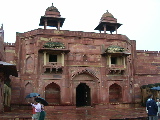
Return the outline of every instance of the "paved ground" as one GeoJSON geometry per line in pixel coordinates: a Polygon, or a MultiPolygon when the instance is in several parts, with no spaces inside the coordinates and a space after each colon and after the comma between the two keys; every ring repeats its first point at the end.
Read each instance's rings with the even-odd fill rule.
{"type": "MultiPolygon", "coordinates": [[[[145,108],[138,108],[120,109],[99,109],[88,107],[87,108],[83,107],[84,108],[78,108],[71,110],[59,110],[47,111],[47,115],[45,120],[116,120],[120,119],[135,120],[146,120],[147,114],[145,110],[145,108]]],[[[30,110],[25,110],[27,111],[21,110],[18,111],[6,112],[2,114],[0,114],[0,120],[24,120],[23,117],[26,120],[31,120],[30,118],[32,114],[32,111],[30,110]]]]}

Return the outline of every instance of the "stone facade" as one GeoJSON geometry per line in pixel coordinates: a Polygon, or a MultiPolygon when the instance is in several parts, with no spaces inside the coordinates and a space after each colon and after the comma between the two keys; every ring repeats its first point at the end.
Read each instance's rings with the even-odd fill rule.
{"type": "Polygon", "coordinates": [[[5,44],[6,61],[12,63],[16,64],[19,77],[11,77],[12,89],[12,94],[11,105],[26,104],[25,97],[29,92],[37,92],[48,101],[49,105],[55,106],[59,105],[88,106],[106,105],[108,107],[113,104],[121,104],[141,103],[141,91],[140,86],[147,84],[160,82],[160,77],[159,79],[160,71],[159,67],[160,61],[160,53],[155,51],[140,51],[136,50],[136,40],[130,40],[126,35],[117,34],[117,30],[121,25],[111,13],[107,12],[103,14],[99,24],[95,29],[101,32],[100,33],[60,30],[64,22],[65,18],[62,18],[57,8],[52,5],[52,6],[46,9],[45,15],[40,18],[40,25],[44,26],[44,29],[38,29],[22,33],[16,33],[16,44],[5,44]],[[48,26],[56,27],[58,29],[47,29],[48,26]],[[110,31],[111,34],[107,34],[106,31],[110,31]],[[112,34],[115,30],[116,34],[112,34]]]}
{"type": "Polygon", "coordinates": [[[4,35],[3,24],[0,29],[0,61],[4,61],[5,59],[4,52],[5,54],[4,49],[4,35]]]}
{"type": "MultiPolygon", "coordinates": [[[[138,103],[141,99],[141,89],[138,88],[141,87],[143,85],[153,84],[160,83],[160,52],[158,51],[151,51],[137,50],[136,53],[135,59],[136,57],[134,64],[135,62],[135,73],[134,77],[135,85],[134,83],[135,91],[135,98],[138,103]]],[[[159,95],[156,97],[160,97],[159,95]]]]}
{"type": "MultiPolygon", "coordinates": [[[[5,49],[4,44],[4,35],[3,24],[0,29],[0,113],[6,111],[10,111],[11,107],[10,108],[11,94],[11,78],[10,80],[11,75],[16,76],[18,77],[16,67],[15,65],[8,63],[5,62],[5,53],[4,49],[5,51],[4,47],[5,49]]],[[[8,57],[9,59],[9,56],[8,57]]]]}

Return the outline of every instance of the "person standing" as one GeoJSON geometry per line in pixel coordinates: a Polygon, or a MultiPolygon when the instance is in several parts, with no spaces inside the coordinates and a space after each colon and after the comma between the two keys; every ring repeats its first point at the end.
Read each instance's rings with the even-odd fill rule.
{"type": "Polygon", "coordinates": [[[40,105],[39,101],[36,101],[36,99],[34,103],[29,103],[32,105],[33,111],[32,120],[39,120],[41,109],[41,103],[40,105]]]}
{"type": "Polygon", "coordinates": [[[39,120],[44,120],[46,115],[46,112],[44,110],[44,106],[45,105],[41,104],[41,111],[40,115],[39,120]]]}
{"type": "Polygon", "coordinates": [[[159,98],[157,98],[157,102],[156,103],[158,107],[158,112],[157,115],[159,119],[160,116],[160,102],[159,98]]]}
{"type": "Polygon", "coordinates": [[[153,94],[149,95],[149,98],[146,103],[146,107],[148,112],[148,116],[149,120],[158,120],[158,116],[157,115],[158,111],[158,107],[155,100],[153,100],[153,95],[151,95],[153,94]]]}
{"type": "Polygon", "coordinates": [[[32,114],[32,120],[35,120],[36,116],[35,107],[32,106],[32,112],[33,116],[32,114]]]}
{"type": "Polygon", "coordinates": [[[38,120],[44,120],[46,116],[46,113],[44,109],[44,105],[48,105],[48,104],[45,100],[45,99],[39,96],[35,96],[34,99],[35,100],[39,100],[39,102],[41,105],[41,110],[40,115],[38,120]]]}

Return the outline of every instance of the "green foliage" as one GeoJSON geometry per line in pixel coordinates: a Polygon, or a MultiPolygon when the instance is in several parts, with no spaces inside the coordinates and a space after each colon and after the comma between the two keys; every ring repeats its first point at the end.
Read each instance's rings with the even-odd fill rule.
{"type": "Polygon", "coordinates": [[[42,46],[45,48],[59,48],[64,49],[65,47],[63,43],[59,42],[48,42],[42,46]]]}
{"type": "Polygon", "coordinates": [[[125,50],[125,49],[119,46],[111,45],[113,46],[109,46],[106,50],[105,52],[112,52],[110,53],[115,52],[124,52],[125,50]]]}

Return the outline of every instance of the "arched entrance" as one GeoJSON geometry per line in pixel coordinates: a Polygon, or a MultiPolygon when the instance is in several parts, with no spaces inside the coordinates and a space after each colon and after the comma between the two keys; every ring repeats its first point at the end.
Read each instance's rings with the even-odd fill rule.
{"type": "Polygon", "coordinates": [[[50,104],[48,105],[55,105],[60,104],[60,89],[59,85],[55,84],[56,83],[52,83],[48,85],[47,85],[45,89],[45,97],[46,101],[50,104]]]}
{"type": "Polygon", "coordinates": [[[121,102],[122,100],[122,90],[121,86],[115,83],[113,84],[109,87],[109,102],[121,102]]]}
{"type": "Polygon", "coordinates": [[[77,86],[76,91],[76,105],[77,107],[84,106],[90,106],[91,104],[91,102],[90,89],[85,83],[81,83],[77,86]]]}

